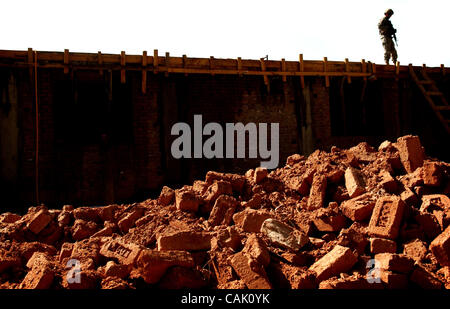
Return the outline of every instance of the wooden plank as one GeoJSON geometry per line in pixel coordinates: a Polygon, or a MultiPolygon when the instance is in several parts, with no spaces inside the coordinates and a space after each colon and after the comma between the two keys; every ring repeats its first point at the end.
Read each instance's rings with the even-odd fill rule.
{"type": "Polygon", "coordinates": [[[158,73],[159,59],[158,53],[158,49],[154,49],[153,62],[154,75],[158,73]]]}
{"type": "Polygon", "coordinates": [[[441,70],[443,76],[446,76],[446,69],[444,65],[445,64],[441,64],[440,66],[441,70]]]}
{"type": "MultiPolygon", "coordinates": [[[[281,70],[282,72],[286,72],[286,65],[285,58],[282,58],[281,61],[281,70]]],[[[287,81],[287,79],[286,75],[282,75],[282,81],[285,82],[287,81]]]]}
{"type": "MultiPolygon", "coordinates": [[[[98,60],[98,64],[101,68],[103,65],[103,59],[101,51],[98,51],[97,56],[98,60]]],[[[103,75],[103,69],[100,69],[99,72],[102,77],[103,75]]]]}
{"type": "MultiPolygon", "coordinates": [[[[323,60],[323,69],[324,73],[327,73],[327,68],[328,62],[327,57],[324,57],[323,60]]],[[[325,86],[328,88],[330,84],[329,83],[329,75],[325,75],[325,86]]]]}
{"type": "Polygon", "coordinates": [[[397,79],[400,73],[400,63],[398,60],[396,63],[396,69],[395,73],[397,77],[397,79]]]}
{"type": "Polygon", "coordinates": [[[125,51],[121,51],[121,58],[120,62],[121,66],[121,83],[125,83],[126,81],[126,73],[125,69],[126,61],[126,56],[125,51]]]}
{"type": "MultiPolygon", "coordinates": [[[[184,53],[184,55],[182,55],[183,61],[182,60],[183,65],[183,69],[186,70],[187,68],[187,57],[184,53]]],[[[183,71],[184,74],[185,72],[185,76],[188,76],[187,71],[183,71]]]]}
{"type": "MultiPolygon", "coordinates": [[[[303,54],[299,54],[299,70],[300,72],[304,72],[304,65],[303,54]]],[[[300,77],[302,90],[303,89],[305,88],[305,83],[304,76],[303,76],[300,77]]]]}
{"type": "Polygon", "coordinates": [[[242,72],[242,61],[241,57],[239,57],[237,58],[238,72],[240,73],[238,73],[241,78],[243,76],[241,70],[242,72]]]}
{"type": "Polygon", "coordinates": [[[211,73],[212,76],[214,76],[213,69],[214,71],[214,56],[210,56],[209,61],[209,66],[211,73]]]}
{"type": "Polygon", "coordinates": [[[141,89],[143,94],[146,94],[147,84],[147,66],[148,62],[147,55],[147,51],[143,51],[142,60],[142,80],[141,89]]]}
{"type": "MultiPolygon", "coordinates": [[[[346,73],[347,73],[351,72],[349,70],[349,62],[348,58],[345,58],[345,69],[346,73]]],[[[351,78],[350,75],[347,75],[347,81],[350,85],[351,82],[351,78]]]]}
{"type": "MultiPolygon", "coordinates": [[[[165,63],[166,67],[170,67],[170,54],[171,53],[167,52],[165,54],[165,63]]],[[[168,77],[169,75],[168,71],[165,72],[165,77],[168,77]]]]}
{"type": "Polygon", "coordinates": [[[27,55],[27,60],[29,67],[29,74],[31,80],[33,73],[33,57],[34,57],[32,48],[28,48],[27,55]]]}
{"type": "Polygon", "coordinates": [[[64,74],[68,74],[69,72],[69,49],[64,49],[64,74]]]}
{"type": "MultiPolygon", "coordinates": [[[[265,86],[266,85],[268,92],[270,92],[270,86],[268,76],[264,74],[263,76],[264,82],[265,86]]],[[[266,70],[266,65],[265,60],[264,58],[260,58],[261,70],[263,72],[267,71],[266,70]]]]}
{"type": "Polygon", "coordinates": [[[375,79],[377,79],[376,75],[377,73],[376,69],[377,67],[376,68],[376,63],[372,63],[372,72],[375,79]]]}
{"type": "MultiPolygon", "coordinates": [[[[361,71],[362,73],[366,73],[367,72],[367,68],[365,60],[366,59],[362,59],[361,62],[361,71]]],[[[367,77],[363,77],[364,81],[367,81],[367,77]]]]}

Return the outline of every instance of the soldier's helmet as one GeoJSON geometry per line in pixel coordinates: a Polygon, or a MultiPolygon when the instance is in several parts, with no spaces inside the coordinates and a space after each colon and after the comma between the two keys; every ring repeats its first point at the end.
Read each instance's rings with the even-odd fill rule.
{"type": "Polygon", "coordinates": [[[391,9],[387,9],[385,12],[385,15],[393,15],[394,13],[395,12],[391,9]]]}

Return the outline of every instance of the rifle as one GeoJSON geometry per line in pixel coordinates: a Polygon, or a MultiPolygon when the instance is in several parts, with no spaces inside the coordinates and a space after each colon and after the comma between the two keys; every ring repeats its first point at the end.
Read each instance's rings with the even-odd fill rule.
{"type": "Polygon", "coordinates": [[[398,47],[397,38],[395,32],[393,35],[393,38],[397,47],[398,47]]]}

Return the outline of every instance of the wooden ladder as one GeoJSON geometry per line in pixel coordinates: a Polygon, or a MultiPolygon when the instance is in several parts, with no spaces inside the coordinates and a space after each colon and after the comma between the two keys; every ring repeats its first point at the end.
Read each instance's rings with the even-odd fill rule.
{"type": "Polygon", "coordinates": [[[421,73],[424,79],[420,79],[415,72],[412,65],[410,63],[409,67],[409,71],[412,78],[419,88],[427,101],[435,113],[440,122],[442,123],[448,134],[450,134],[450,107],[443,93],[439,90],[434,81],[430,78],[426,72],[425,67],[422,68],[421,73]]]}

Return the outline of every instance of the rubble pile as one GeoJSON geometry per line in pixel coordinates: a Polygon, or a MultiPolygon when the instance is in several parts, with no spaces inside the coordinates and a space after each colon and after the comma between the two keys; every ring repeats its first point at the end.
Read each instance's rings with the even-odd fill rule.
{"type": "Polygon", "coordinates": [[[261,289],[276,288],[313,289],[450,288],[450,164],[427,157],[418,137],[409,135],[400,138],[395,142],[384,141],[377,150],[364,142],[345,151],[334,146],[329,153],[317,150],[307,158],[297,154],[290,156],[285,166],[270,172],[260,167],[248,171],[243,175],[208,172],[204,181],[200,180],[176,190],[164,186],[159,198],[128,205],[111,205],[100,207],[73,207],[67,204],[61,209],[48,209],[44,206],[31,207],[25,215],[6,213],[0,214],[0,288],[71,289],[180,288],[261,289]]]}

